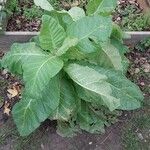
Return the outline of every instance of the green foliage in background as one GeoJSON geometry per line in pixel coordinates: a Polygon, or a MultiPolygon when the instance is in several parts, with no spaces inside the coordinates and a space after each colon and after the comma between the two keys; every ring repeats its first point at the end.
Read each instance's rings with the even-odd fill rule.
{"type": "Polygon", "coordinates": [[[128,6],[123,9],[120,9],[118,10],[120,14],[122,19],[120,24],[121,28],[125,31],[145,31],[150,29],[150,13],[145,14],[142,12],[141,11],[137,6],[133,5],[126,5],[128,6]]]}
{"type": "Polygon", "coordinates": [[[150,37],[148,38],[146,38],[137,44],[135,47],[137,50],[143,52],[148,50],[149,48],[150,50],[150,37]]]}
{"type": "Polygon", "coordinates": [[[26,19],[30,20],[38,18],[41,18],[43,14],[43,11],[36,6],[34,5],[30,7],[31,8],[25,7],[23,8],[24,12],[23,10],[23,17],[24,15],[26,19]]]}

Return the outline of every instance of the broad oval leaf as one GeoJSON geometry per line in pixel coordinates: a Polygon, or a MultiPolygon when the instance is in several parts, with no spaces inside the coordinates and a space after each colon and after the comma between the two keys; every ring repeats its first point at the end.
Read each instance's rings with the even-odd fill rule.
{"type": "MultiPolygon", "coordinates": [[[[88,64],[89,66],[98,72],[102,75],[106,75],[108,79],[107,80],[112,90],[112,95],[118,99],[120,99],[120,106],[116,109],[129,110],[133,110],[139,108],[140,108],[141,104],[142,99],[143,101],[143,97],[142,93],[138,87],[133,83],[126,78],[122,73],[109,69],[104,69],[104,68],[93,65],[88,64]]],[[[95,102],[93,101],[98,100],[102,103],[95,103],[99,104],[100,108],[103,104],[101,99],[98,94],[93,93],[90,91],[80,88],[79,87],[78,94],[80,97],[80,98],[84,99],[89,102],[95,102]]]]}
{"type": "Polygon", "coordinates": [[[88,3],[87,7],[87,11],[88,15],[97,15],[99,14],[110,15],[117,5],[117,0],[92,0],[88,3]]]}
{"type": "Polygon", "coordinates": [[[61,25],[52,17],[47,15],[44,15],[42,18],[42,26],[40,32],[39,39],[40,45],[42,49],[47,50],[51,52],[55,52],[59,47],[61,47],[66,37],[66,35],[65,31],[61,25]]]}
{"type": "Polygon", "coordinates": [[[37,44],[30,42],[32,43],[18,44],[14,44],[11,51],[4,57],[3,62],[3,66],[13,72],[16,73],[22,74],[26,85],[26,91],[27,89],[29,93],[27,93],[33,96],[34,97],[38,97],[36,96],[40,94],[39,90],[40,92],[50,80],[52,78],[62,69],[63,65],[63,61],[59,58],[50,54],[50,53],[45,52],[40,48],[35,45],[37,44]]]}
{"type": "Polygon", "coordinates": [[[112,93],[116,98],[120,99],[120,107],[119,105],[118,109],[127,110],[133,110],[141,107],[141,102],[144,98],[142,93],[138,86],[137,86],[125,77],[122,73],[112,70],[105,69],[97,66],[95,67],[91,67],[103,75],[107,75],[108,79],[108,83],[109,82],[113,93],[112,93]]]}
{"type": "Polygon", "coordinates": [[[107,75],[101,74],[93,69],[87,66],[84,66],[76,64],[69,64],[65,69],[65,70],[73,81],[79,85],[83,88],[92,92],[99,95],[99,96],[108,108],[112,111],[116,109],[120,106],[120,99],[115,98],[112,94],[113,91],[112,90],[110,85],[107,81],[107,75]]]}
{"type": "Polygon", "coordinates": [[[34,0],[35,5],[40,7],[45,10],[50,11],[54,10],[52,6],[48,1],[49,0],[34,0]]]}
{"type": "Polygon", "coordinates": [[[41,122],[42,122],[49,117],[58,106],[59,105],[60,95],[59,82],[58,77],[56,77],[50,80],[50,81],[45,87],[43,91],[41,91],[41,93],[40,97],[34,98],[27,96],[25,98],[23,93],[23,97],[20,102],[15,105],[12,112],[14,120],[17,126],[19,132],[21,136],[26,136],[30,134],[32,132],[38,127],[39,127],[41,122]]]}
{"type": "Polygon", "coordinates": [[[4,68],[8,68],[9,70],[10,71],[15,74],[22,74],[22,66],[24,62],[25,64],[28,59],[29,58],[33,57],[47,55],[43,52],[42,52],[41,48],[37,47],[35,43],[33,42],[29,42],[31,43],[25,43],[21,44],[19,43],[15,43],[11,46],[11,50],[3,57],[2,61],[2,65],[4,68]]]}
{"type": "Polygon", "coordinates": [[[45,55],[41,53],[41,55],[30,58],[28,58],[28,63],[24,63],[22,67],[24,72],[23,73],[23,78],[25,82],[26,86],[25,84],[26,89],[30,95],[31,96],[36,98],[39,94],[40,96],[40,91],[42,91],[47,83],[48,83],[51,78],[52,78],[62,69],[63,65],[63,61],[59,58],[50,54],[48,56],[47,54],[45,55]]]}
{"type": "Polygon", "coordinates": [[[111,34],[112,30],[112,22],[110,17],[94,16],[92,17],[84,17],[79,20],[78,20],[70,25],[67,30],[67,33],[69,37],[71,37],[78,38],[79,42],[78,47],[79,50],[84,52],[87,53],[95,52],[96,51],[96,47],[92,44],[91,40],[103,41],[107,41],[111,34]]]}

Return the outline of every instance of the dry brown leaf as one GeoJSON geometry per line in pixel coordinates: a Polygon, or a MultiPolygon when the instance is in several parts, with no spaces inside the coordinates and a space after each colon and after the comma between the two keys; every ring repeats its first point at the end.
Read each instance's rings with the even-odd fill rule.
{"type": "Polygon", "coordinates": [[[10,109],[6,107],[5,109],[4,107],[4,114],[7,114],[9,117],[10,113],[11,110],[10,109]]]}
{"type": "Polygon", "coordinates": [[[13,98],[18,95],[18,92],[16,88],[14,87],[13,89],[9,89],[7,90],[9,94],[9,96],[8,96],[10,99],[13,98]]]}
{"type": "Polygon", "coordinates": [[[7,114],[9,116],[11,111],[9,107],[10,104],[9,103],[5,103],[4,108],[4,114],[7,114]]]}

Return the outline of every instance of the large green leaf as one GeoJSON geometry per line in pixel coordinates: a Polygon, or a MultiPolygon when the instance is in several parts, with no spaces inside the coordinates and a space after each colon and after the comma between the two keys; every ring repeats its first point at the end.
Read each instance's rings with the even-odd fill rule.
{"type": "Polygon", "coordinates": [[[116,98],[120,99],[120,105],[118,109],[127,110],[131,110],[135,109],[140,108],[141,104],[141,102],[143,99],[144,98],[143,95],[138,86],[137,86],[125,77],[122,73],[111,70],[106,69],[98,67],[93,67],[93,69],[94,69],[103,75],[107,75],[108,79],[108,81],[110,84],[113,94],[116,98]]]}
{"type": "Polygon", "coordinates": [[[124,45],[122,40],[118,37],[114,35],[111,35],[111,39],[110,40],[106,42],[102,42],[100,43],[96,41],[95,41],[97,45],[96,46],[98,47],[96,52],[92,53],[88,55],[89,62],[91,62],[103,67],[110,68],[114,68],[116,70],[120,70],[122,72],[126,73],[126,72],[128,68],[129,62],[127,58],[125,57],[125,53],[129,52],[127,46],[124,45]]]}
{"type": "Polygon", "coordinates": [[[32,56],[32,58],[28,58],[28,63],[24,63],[22,67],[24,72],[23,73],[23,78],[25,82],[25,85],[26,89],[30,95],[31,96],[36,98],[45,87],[45,86],[49,81],[52,78],[62,69],[63,65],[63,61],[57,57],[50,54],[48,55],[44,55],[44,53],[38,53],[38,52],[36,53],[40,55],[38,56],[32,56]]]}
{"type": "Polygon", "coordinates": [[[68,36],[78,38],[79,42],[78,47],[79,50],[84,52],[87,53],[95,52],[96,50],[96,48],[92,41],[92,40],[103,41],[107,41],[111,34],[112,28],[112,23],[111,18],[107,17],[97,16],[93,16],[95,17],[84,17],[79,20],[78,20],[70,25],[67,30],[67,32],[68,36]]]}
{"type": "Polygon", "coordinates": [[[34,0],[35,5],[40,7],[45,10],[50,11],[54,10],[53,9],[52,5],[47,1],[49,0],[34,0]]]}
{"type": "MultiPolygon", "coordinates": [[[[87,66],[83,66],[76,64],[69,64],[65,69],[65,70],[73,81],[79,85],[83,88],[92,92],[99,95],[99,96],[105,104],[111,111],[118,108],[120,105],[120,99],[115,98],[112,94],[113,91],[112,90],[110,85],[107,81],[107,75],[102,74],[87,66]]],[[[95,100],[95,102],[99,103],[99,100],[95,100]]]]}
{"type": "Polygon", "coordinates": [[[77,107],[78,99],[74,90],[74,88],[68,80],[64,79],[63,79],[60,84],[61,93],[60,94],[60,102],[58,107],[54,112],[52,116],[49,117],[53,120],[68,121],[69,121],[72,116],[76,113],[77,113],[77,107]]]}
{"type": "Polygon", "coordinates": [[[131,110],[139,108],[141,105],[141,100],[143,100],[143,96],[139,88],[125,77],[122,73],[111,70],[105,69],[97,66],[97,67],[93,65],[87,64],[89,66],[88,69],[88,73],[87,71],[88,76],[83,78],[82,75],[83,75],[81,69],[80,71],[81,67],[83,71],[86,72],[85,69],[86,71],[87,66],[82,66],[82,67],[74,64],[70,64],[72,65],[68,67],[67,71],[70,76],[77,84],[81,86],[78,91],[78,95],[83,99],[89,102],[91,102],[99,104],[100,106],[105,104],[111,111],[115,106],[113,103],[114,102],[116,102],[117,105],[117,101],[114,99],[119,100],[119,105],[121,106],[116,107],[116,109],[129,110],[131,110]],[[112,92],[106,94],[109,95],[111,94],[111,96],[107,103],[106,99],[103,99],[103,98],[100,93],[102,88],[106,90],[105,92],[107,91],[112,92]],[[95,75],[94,70],[95,71],[100,74],[100,76],[106,76],[107,78],[104,82],[96,81],[96,77],[98,81],[98,77],[95,75]],[[89,81],[91,78],[93,82],[93,84],[91,85],[89,81]],[[100,89],[97,85],[97,82],[99,83],[100,89]],[[113,98],[114,101],[112,101],[111,100],[112,96],[113,98]],[[112,102],[112,104],[109,105],[109,101],[110,103],[112,102]],[[94,71],[90,71],[92,68],[94,71]],[[106,82],[107,84],[105,85],[104,83],[106,82]],[[90,85],[90,88],[87,87],[90,85]],[[81,83],[83,84],[85,85],[81,85],[81,83]],[[95,89],[93,88],[94,86],[95,88],[95,89]],[[110,91],[109,90],[110,87],[110,91]]]}
{"type": "Polygon", "coordinates": [[[45,84],[45,89],[39,94],[41,94],[40,97],[36,98],[32,98],[28,96],[24,97],[24,95],[20,102],[15,105],[12,112],[14,120],[17,126],[20,135],[24,136],[28,135],[32,132],[38,127],[39,127],[40,123],[44,121],[44,120],[48,118],[48,116],[52,114],[54,110],[58,107],[60,98],[60,93],[59,82],[58,77],[54,77],[56,78],[51,79],[47,86],[45,84]]]}
{"type": "Polygon", "coordinates": [[[41,48],[38,47],[34,44],[36,43],[31,42],[29,43],[22,43],[24,44],[15,43],[11,46],[11,50],[3,57],[2,61],[2,65],[4,68],[8,68],[10,72],[14,73],[15,74],[22,74],[22,67],[23,63],[25,63],[28,59],[29,58],[38,56],[42,57],[40,56],[46,56],[47,54],[43,52],[42,52],[41,48]]]}
{"type": "MultiPolygon", "coordinates": [[[[122,73],[118,72],[117,72],[113,70],[104,69],[104,68],[92,65],[89,64],[90,67],[97,71],[102,75],[106,75],[108,79],[107,80],[110,86],[112,91],[112,95],[118,99],[120,99],[120,105],[117,109],[127,110],[131,110],[139,108],[141,105],[141,100],[143,100],[143,96],[139,88],[125,77],[122,73]]],[[[81,89],[78,90],[78,95],[83,99],[84,99],[89,102],[94,102],[94,100],[97,100],[101,101],[101,97],[100,99],[97,94],[93,93],[90,92],[92,91],[88,91],[84,89],[79,88],[81,89]]],[[[104,104],[102,102],[100,103],[96,103],[99,104],[100,106],[104,104]]]]}
{"type": "Polygon", "coordinates": [[[16,73],[22,74],[22,69],[23,71],[23,78],[25,82],[26,90],[28,90],[28,94],[29,94],[36,98],[39,94],[40,96],[40,91],[42,91],[45,86],[50,80],[53,77],[62,69],[63,65],[63,61],[59,58],[50,54],[50,53],[45,52],[40,48],[35,45],[35,43],[30,42],[32,43],[18,44],[14,44],[11,51],[4,57],[3,61],[3,65],[5,68],[9,68],[10,71],[16,73]]]}
{"type": "Polygon", "coordinates": [[[88,3],[87,7],[87,11],[88,15],[92,15],[105,14],[103,15],[111,14],[111,13],[115,8],[117,4],[117,0],[92,0],[88,3]]]}
{"type": "Polygon", "coordinates": [[[41,49],[47,50],[51,52],[55,52],[59,47],[61,47],[65,39],[66,35],[65,31],[62,26],[60,26],[58,22],[53,18],[51,16],[45,15],[42,18],[42,26],[40,32],[39,38],[40,46],[43,48],[41,49]]]}

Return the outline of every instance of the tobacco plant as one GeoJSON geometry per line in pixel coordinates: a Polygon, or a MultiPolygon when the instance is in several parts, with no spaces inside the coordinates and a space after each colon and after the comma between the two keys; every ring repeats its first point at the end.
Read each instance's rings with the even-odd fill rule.
{"type": "Polygon", "coordinates": [[[63,136],[72,136],[81,130],[84,130],[91,133],[97,133],[104,132],[104,128],[114,122],[118,114],[122,110],[132,110],[140,108],[143,96],[139,88],[133,83],[127,79],[125,75],[129,64],[128,60],[124,55],[128,50],[126,46],[124,46],[122,41],[123,35],[120,28],[112,23],[111,14],[115,7],[118,0],[92,0],[87,4],[86,13],[82,8],[75,7],[68,11],[57,11],[45,0],[35,0],[35,4],[45,10],[45,14],[42,18],[42,24],[40,32],[38,36],[34,37],[27,43],[14,43],[11,48],[11,51],[6,54],[2,61],[3,68],[7,68],[11,73],[21,76],[25,85],[22,91],[22,99],[13,107],[12,114],[20,135],[25,136],[31,133],[40,126],[41,123],[47,119],[56,120],[57,122],[57,132],[63,136]]]}

